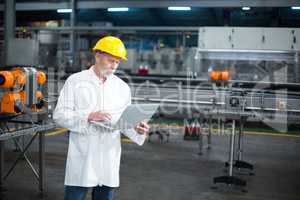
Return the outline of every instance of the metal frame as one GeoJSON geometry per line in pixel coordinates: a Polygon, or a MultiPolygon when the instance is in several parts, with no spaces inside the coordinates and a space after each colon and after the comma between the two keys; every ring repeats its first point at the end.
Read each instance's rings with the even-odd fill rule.
{"type": "Polygon", "coordinates": [[[0,190],[4,189],[3,183],[13,171],[16,166],[21,159],[24,158],[29,167],[32,171],[38,182],[40,194],[43,195],[44,190],[45,186],[45,136],[44,131],[53,129],[57,126],[53,123],[42,125],[36,125],[32,127],[24,129],[11,132],[5,132],[0,135],[0,190]],[[15,143],[20,152],[16,159],[12,165],[6,173],[4,173],[4,149],[5,141],[10,139],[14,140],[15,143]],[[39,145],[39,165],[38,169],[35,168],[26,154],[33,141],[38,138],[39,145]],[[16,139],[21,136],[25,136],[26,135],[32,135],[30,141],[26,144],[24,148],[23,148],[16,139]]]}
{"type": "MultiPolygon", "coordinates": [[[[185,26],[187,27],[179,26],[170,26],[166,27],[160,26],[114,26],[110,27],[104,26],[99,27],[95,26],[96,27],[86,26],[76,26],[72,27],[70,26],[67,26],[63,27],[16,27],[16,30],[21,30],[25,29],[31,31],[38,31],[42,30],[55,31],[62,31],[69,32],[74,30],[75,31],[103,31],[107,30],[118,31],[174,31],[180,33],[182,33],[192,31],[198,32],[199,26],[185,26]]],[[[4,28],[0,27],[0,30],[4,30],[4,28]]]]}
{"type": "MultiPolygon", "coordinates": [[[[236,119],[232,119],[232,128],[230,142],[229,161],[229,166],[228,175],[226,176],[213,177],[213,182],[214,184],[219,183],[225,183],[229,185],[246,186],[246,181],[239,178],[233,175],[234,160],[234,156],[235,152],[234,153],[235,145],[235,131],[236,125],[235,127],[236,121],[236,119]]],[[[246,192],[245,188],[241,190],[244,192],[246,192]]],[[[217,187],[213,187],[214,189],[217,187]]],[[[235,116],[238,117],[239,119],[239,116],[235,116]]]]}
{"type": "MultiPolygon", "coordinates": [[[[169,6],[182,6],[205,7],[241,7],[245,6],[258,7],[284,7],[295,6],[299,5],[299,1],[295,0],[254,0],[245,2],[237,0],[197,0],[199,1],[191,0],[188,1],[180,0],[175,1],[171,0],[162,0],[155,3],[152,1],[143,1],[129,0],[123,1],[119,0],[109,1],[110,0],[102,1],[81,1],[77,0],[77,5],[78,9],[104,9],[110,7],[120,7],[143,8],[165,8],[169,6]]],[[[62,8],[70,8],[71,6],[69,2],[53,2],[55,3],[47,2],[38,2],[40,3],[32,2],[24,2],[22,3],[17,3],[16,6],[17,11],[24,11],[31,10],[29,11],[38,10],[54,10],[62,8]]],[[[3,10],[3,5],[0,5],[0,10],[3,10]]]]}

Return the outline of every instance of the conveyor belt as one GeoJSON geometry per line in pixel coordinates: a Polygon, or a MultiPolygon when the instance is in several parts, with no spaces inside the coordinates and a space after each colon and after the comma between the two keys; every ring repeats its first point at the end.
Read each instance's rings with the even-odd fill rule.
{"type": "MultiPolygon", "coordinates": [[[[206,85],[210,87],[211,83],[208,79],[200,78],[195,78],[183,76],[159,76],[155,75],[155,76],[151,75],[145,76],[139,76],[133,75],[127,76],[120,74],[121,75],[117,75],[126,82],[129,83],[145,83],[145,81],[149,81],[149,82],[157,84],[175,83],[178,85],[180,82],[184,87],[184,85],[193,86],[197,86],[206,85]]],[[[289,91],[299,92],[300,90],[300,83],[286,83],[278,82],[256,81],[252,81],[234,80],[230,80],[230,84],[231,83],[233,88],[237,88],[250,89],[254,88],[268,90],[276,90],[285,89],[289,91]]]]}

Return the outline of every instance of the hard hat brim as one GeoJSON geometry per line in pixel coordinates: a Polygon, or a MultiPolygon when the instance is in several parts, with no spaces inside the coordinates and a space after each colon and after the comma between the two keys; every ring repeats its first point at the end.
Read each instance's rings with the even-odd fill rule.
{"type": "Polygon", "coordinates": [[[98,50],[100,53],[102,52],[113,56],[121,59],[125,61],[127,61],[127,58],[125,57],[121,57],[117,55],[113,55],[113,54],[102,50],[96,49],[98,48],[93,48],[92,50],[95,54],[98,50]]]}

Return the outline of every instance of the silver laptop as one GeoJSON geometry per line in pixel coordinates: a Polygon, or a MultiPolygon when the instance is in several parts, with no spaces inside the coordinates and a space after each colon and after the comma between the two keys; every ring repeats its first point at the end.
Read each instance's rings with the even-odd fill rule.
{"type": "Polygon", "coordinates": [[[159,104],[130,104],[124,111],[118,121],[114,124],[108,121],[109,122],[102,122],[92,121],[90,122],[94,124],[110,130],[124,130],[133,128],[141,122],[148,122],[159,107],[159,104]]]}

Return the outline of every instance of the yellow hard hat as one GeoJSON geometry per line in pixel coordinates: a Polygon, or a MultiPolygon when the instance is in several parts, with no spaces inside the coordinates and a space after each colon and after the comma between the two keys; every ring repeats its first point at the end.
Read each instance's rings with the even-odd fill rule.
{"type": "Polygon", "coordinates": [[[127,60],[126,55],[126,51],[125,47],[123,43],[119,38],[111,36],[107,36],[102,38],[96,43],[96,44],[93,49],[94,52],[98,50],[120,58],[124,60],[127,60]]]}

